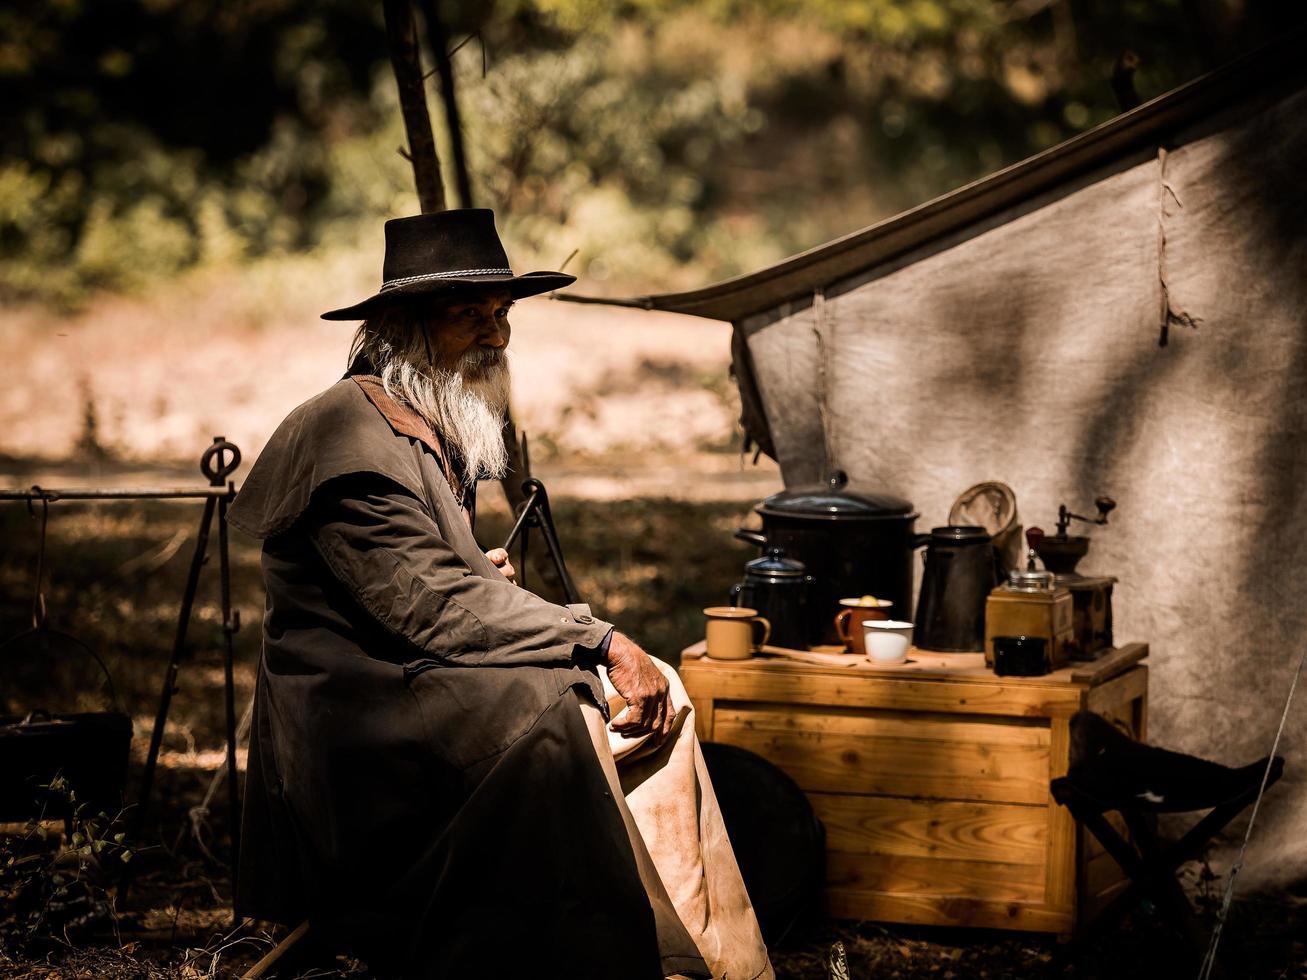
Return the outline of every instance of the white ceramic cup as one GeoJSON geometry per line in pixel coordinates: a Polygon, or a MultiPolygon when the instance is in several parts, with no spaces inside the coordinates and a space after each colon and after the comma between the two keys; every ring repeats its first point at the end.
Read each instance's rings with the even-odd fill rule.
{"type": "Polygon", "coordinates": [[[906,662],[907,654],[912,642],[913,623],[894,620],[867,620],[863,625],[867,661],[877,665],[892,665],[906,662]]]}

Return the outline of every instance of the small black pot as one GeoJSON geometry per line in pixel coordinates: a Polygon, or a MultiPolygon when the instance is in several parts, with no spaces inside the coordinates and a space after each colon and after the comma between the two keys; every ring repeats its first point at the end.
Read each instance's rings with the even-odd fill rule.
{"type": "Polygon", "coordinates": [[[892,602],[895,615],[910,620],[912,611],[912,553],[917,543],[913,528],[918,515],[910,502],[894,496],[853,488],[844,472],[836,471],[821,485],[784,491],[766,498],[755,509],[764,523],[761,531],[739,528],[736,537],[765,548],[781,547],[787,556],[802,562],[813,580],[808,595],[805,636],[809,644],[840,642],[832,624],[842,598],[872,595],[892,602]]]}
{"type": "Polygon", "coordinates": [[[783,549],[771,548],[765,556],[746,563],[744,580],[730,589],[730,605],[752,608],[768,620],[771,628],[769,641],[772,645],[801,650],[807,647],[806,618],[808,594],[812,580],[802,563],[786,558],[783,549]]]}

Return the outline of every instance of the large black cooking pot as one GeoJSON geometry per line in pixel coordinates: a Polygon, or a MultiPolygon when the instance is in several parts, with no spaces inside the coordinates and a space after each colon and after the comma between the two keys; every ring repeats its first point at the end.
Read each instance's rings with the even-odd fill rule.
{"type": "Polygon", "coordinates": [[[783,548],[786,555],[803,563],[812,579],[809,590],[807,618],[808,643],[839,643],[833,625],[839,599],[869,594],[894,603],[889,612],[893,618],[910,620],[912,611],[913,549],[918,543],[913,529],[917,515],[911,503],[898,497],[849,486],[847,474],[836,470],[823,484],[788,490],[768,497],[755,508],[763,523],[762,531],[740,528],[735,536],[764,548],[783,548]]]}

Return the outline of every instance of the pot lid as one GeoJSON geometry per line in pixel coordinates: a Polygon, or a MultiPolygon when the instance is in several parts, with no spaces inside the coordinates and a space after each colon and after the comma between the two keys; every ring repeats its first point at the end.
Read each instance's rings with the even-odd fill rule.
{"type": "Polygon", "coordinates": [[[745,566],[746,574],[774,578],[799,578],[806,575],[806,567],[802,562],[785,557],[784,549],[777,547],[769,548],[765,555],[747,562],[745,566]]]}
{"type": "Polygon", "coordinates": [[[1052,572],[1045,570],[1020,570],[1014,569],[1008,572],[1007,588],[1019,591],[1053,591],[1055,587],[1055,577],[1052,572]]]}
{"type": "Polygon", "coordinates": [[[971,542],[990,541],[990,536],[984,527],[972,525],[948,525],[933,528],[931,532],[932,539],[943,541],[971,542]]]}
{"type": "Polygon", "coordinates": [[[770,496],[763,500],[758,509],[762,513],[833,518],[865,519],[906,516],[913,514],[913,505],[908,501],[892,495],[869,491],[849,486],[848,475],[837,469],[823,483],[787,490],[770,496]]]}

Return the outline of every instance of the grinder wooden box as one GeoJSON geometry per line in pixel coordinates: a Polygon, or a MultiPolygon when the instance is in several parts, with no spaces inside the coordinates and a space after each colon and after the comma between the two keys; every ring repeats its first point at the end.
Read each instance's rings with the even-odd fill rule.
{"type": "Polygon", "coordinates": [[[1074,626],[1078,651],[1077,657],[1090,658],[1101,650],[1109,648],[1113,645],[1113,624],[1112,603],[1113,587],[1117,579],[1111,576],[1073,577],[1064,582],[1071,592],[1074,605],[1074,626]]]}
{"type": "Polygon", "coordinates": [[[1070,933],[1125,886],[1116,864],[1050,795],[1049,782],[1068,771],[1071,715],[1088,708],[1111,719],[1136,738],[1145,737],[1147,697],[1146,645],[1135,644],[1112,651],[1093,663],[1072,665],[1041,677],[997,677],[984,666],[982,654],[938,654],[911,650],[909,664],[879,668],[853,656],[845,667],[759,656],[747,661],[712,661],[699,643],[683,652],[680,674],[694,705],[698,737],[751,750],[783,769],[805,792],[827,831],[826,912],[837,918],[1070,933]]]}
{"type": "Polygon", "coordinates": [[[994,660],[993,638],[997,636],[1033,636],[1047,638],[1050,664],[1055,670],[1077,654],[1073,595],[1066,587],[1047,592],[1019,591],[1000,587],[991,592],[986,602],[985,623],[985,663],[992,667],[994,660]]]}

